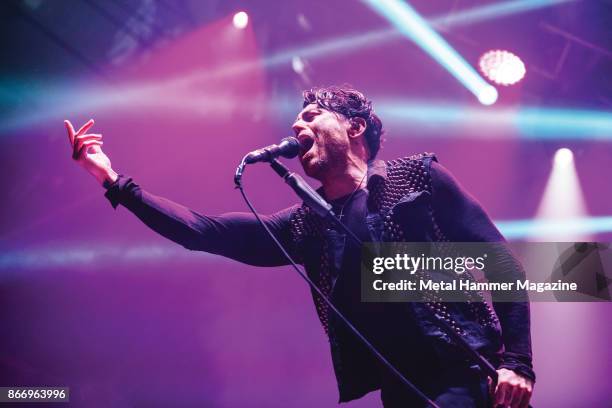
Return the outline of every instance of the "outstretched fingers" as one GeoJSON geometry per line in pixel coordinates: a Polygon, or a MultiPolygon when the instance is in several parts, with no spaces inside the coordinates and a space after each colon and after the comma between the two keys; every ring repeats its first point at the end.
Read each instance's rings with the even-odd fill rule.
{"type": "Polygon", "coordinates": [[[75,148],[75,140],[80,136],[85,135],[88,130],[93,126],[95,120],[91,119],[83,125],[76,133],[72,124],[69,120],[63,120],[67,130],[69,142],[71,147],[75,148]]]}
{"type": "Polygon", "coordinates": [[[73,126],[69,120],[64,120],[64,123],[67,130],[69,142],[71,147],[75,146],[74,145],[74,143],[75,131],[73,126]]]}
{"type": "Polygon", "coordinates": [[[95,120],[91,119],[83,125],[76,134],[75,136],[79,136],[84,134],[94,125],[94,121],[95,120]]]}

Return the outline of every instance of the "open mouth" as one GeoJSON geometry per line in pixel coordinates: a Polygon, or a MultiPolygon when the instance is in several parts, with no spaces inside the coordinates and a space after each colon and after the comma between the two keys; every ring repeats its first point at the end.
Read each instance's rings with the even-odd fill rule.
{"type": "Polygon", "coordinates": [[[311,149],[314,144],[314,138],[310,136],[305,134],[298,135],[298,139],[300,143],[300,154],[299,152],[300,157],[302,157],[311,149]]]}

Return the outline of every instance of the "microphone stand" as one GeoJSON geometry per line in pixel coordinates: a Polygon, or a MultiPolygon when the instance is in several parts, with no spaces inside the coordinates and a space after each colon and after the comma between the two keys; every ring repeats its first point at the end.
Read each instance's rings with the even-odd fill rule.
{"type": "MultiPolygon", "coordinates": [[[[281,163],[277,160],[273,159],[270,164],[274,171],[285,180],[285,181],[308,206],[320,216],[333,222],[343,230],[360,246],[364,243],[344,224],[336,217],[332,210],[332,206],[323,199],[300,175],[291,172],[281,163]]],[[[440,316],[432,311],[440,327],[463,349],[470,360],[479,366],[483,373],[490,377],[495,385],[498,380],[498,374],[494,366],[481,354],[476,350],[440,316]]],[[[409,382],[400,375],[401,381],[409,382]]]]}

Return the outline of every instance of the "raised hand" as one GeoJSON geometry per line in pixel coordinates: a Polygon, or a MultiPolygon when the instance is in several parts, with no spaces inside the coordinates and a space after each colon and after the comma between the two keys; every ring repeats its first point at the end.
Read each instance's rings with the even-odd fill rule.
{"type": "Polygon", "coordinates": [[[101,134],[88,134],[89,129],[93,126],[95,120],[91,119],[82,126],[76,133],[69,119],[64,121],[68,134],[69,143],[72,149],[72,158],[97,179],[101,185],[105,181],[114,182],[117,178],[117,173],[112,170],[111,162],[107,155],[103,152],[101,147],[103,143],[101,134]]]}

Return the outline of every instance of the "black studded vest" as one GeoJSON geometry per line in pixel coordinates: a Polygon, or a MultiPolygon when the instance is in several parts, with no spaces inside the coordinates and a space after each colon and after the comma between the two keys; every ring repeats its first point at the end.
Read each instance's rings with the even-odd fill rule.
{"type": "MultiPolygon", "coordinates": [[[[437,161],[435,155],[426,153],[389,161],[385,163],[386,174],[377,177],[369,175],[367,187],[369,192],[367,204],[373,239],[380,242],[449,242],[437,223],[431,204],[432,186],[429,168],[432,160],[437,161]],[[404,212],[403,207],[411,207],[410,214],[404,212]]],[[[333,271],[335,260],[328,236],[332,227],[330,223],[320,217],[306,205],[302,205],[291,215],[291,231],[294,244],[296,258],[304,265],[309,276],[327,297],[333,292],[333,271]]],[[[466,292],[466,303],[458,318],[456,310],[449,310],[449,306],[439,301],[435,293],[424,293],[426,302],[416,305],[421,311],[421,316],[426,313],[428,319],[435,314],[441,317],[459,333],[465,335],[460,322],[469,320],[498,331],[499,323],[495,314],[484,300],[480,293],[466,292]]],[[[347,400],[352,397],[343,398],[343,383],[338,373],[342,372],[339,346],[333,329],[329,323],[329,311],[327,305],[316,292],[312,291],[313,298],[320,321],[330,341],[334,366],[338,379],[342,400],[347,400]]],[[[346,396],[352,391],[346,391],[346,396]]]]}

